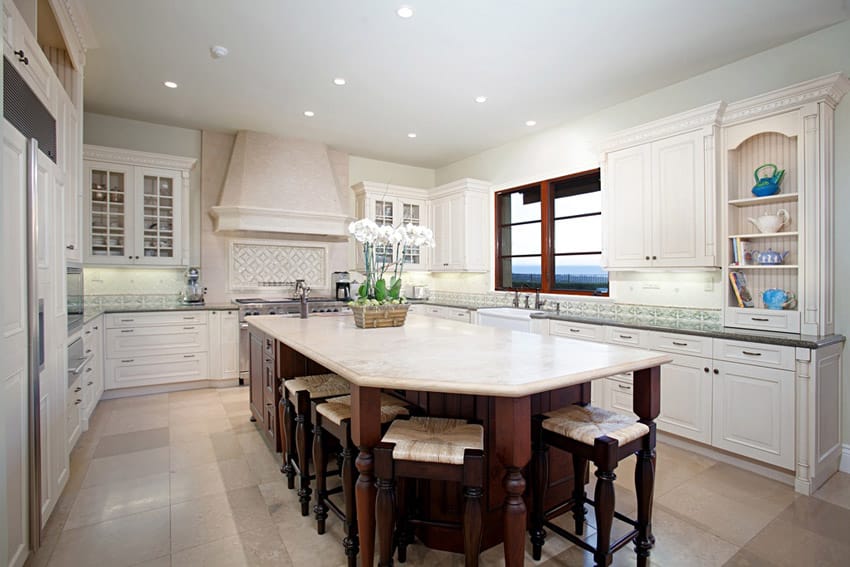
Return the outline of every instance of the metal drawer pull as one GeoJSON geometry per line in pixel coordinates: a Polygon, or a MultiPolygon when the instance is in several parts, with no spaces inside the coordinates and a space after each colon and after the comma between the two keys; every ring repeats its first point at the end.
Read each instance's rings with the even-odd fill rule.
{"type": "Polygon", "coordinates": [[[135,331],[132,329],[125,329],[120,331],[122,333],[132,333],[135,331]]]}
{"type": "Polygon", "coordinates": [[[125,360],[121,360],[121,363],[130,363],[134,362],[134,359],[129,359],[125,360]]]}
{"type": "Polygon", "coordinates": [[[183,327],[184,330],[193,330],[196,328],[193,326],[189,326],[191,327],[183,327]]]}
{"type": "Polygon", "coordinates": [[[632,339],[633,337],[634,336],[628,335],[624,335],[620,334],[619,337],[623,339],[632,339]]]}
{"type": "Polygon", "coordinates": [[[570,328],[569,331],[573,333],[579,333],[582,331],[579,329],[570,328]]]}
{"type": "Polygon", "coordinates": [[[183,358],[194,358],[195,355],[193,354],[186,354],[188,355],[183,355],[183,358]]]}
{"type": "Polygon", "coordinates": [[[81,391],[83,389],[80,387],[76,387],[74,390],[75,393],[77,393],[81,391]]]}
{"type": "Polygon", "coordinates": [[[688,346],[688,343],[684,342],[682,342],[672,341],[672,344],[676,346],[681,346],[683,347],[688,346]]]}
{"type": "Polygon", "coordinates": [[[94,384],[93,381],[89,381],[87,384],[87,386],[92,386],[94,384]]]}
{"type": "Polygon", "coordinates": [[[81,399],[77,399],[74,403],[74,405],[79,405],[82,401],[81,399]]]}
{"type": "Polygon", "coordinates": [[[88,368],[87,367],[86,372],[92,372],[92,368],[88,368]]]}
{"type": "Polygon", "coordinates": [[[631,386],[622,384],[618,384],[618,388],[622,389],[623,390],[630,390],[631,388],[631,386]]]}
{"type": "Polygon", "coordinates": [[[134,322],[134,319],[121,319],[120,322],[134,322]]]}
{"type": "Polygon", "coordinates": [[[197,318],[194,316],[186,316],[188,317],[183,317],[184,320],[194,320],[197,318]]]}
{"type": "Polygon", "coordinates": [[[85,354],[88,354],[92,352],[91,349],[86,349],[85,354]]]}
{"type": "Polygon", "coordinates": [[[752,321],[763,322],[768,322],[770,318],[752,317],[751,318],[752,321]]]}
{"type": "Polygon", "coordinates": [[[754,356],[762,356],[762,353],[758,352],[753,352],[744,350],[740,351],[745,355],[754,356]]]}

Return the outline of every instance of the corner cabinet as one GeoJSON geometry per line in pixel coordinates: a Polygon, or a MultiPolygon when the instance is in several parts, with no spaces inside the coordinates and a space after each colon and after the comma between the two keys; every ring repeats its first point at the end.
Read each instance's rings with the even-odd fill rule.
{"type": "Polygon", "coordinates": [[[607,227],[603,248],[603,264],[609,269],[712,267],[720,265],[716,252],[717,226],[715,215],[718,200],[715,185],[717,162],[715,143],[723,103],[714,103],[621,133],[606,143],[602,159],[603,212],[607,227]]]}
{"type": "Polygon", "coordinates": [[[489,257],[488,200],[490,193],[489,186],[486,182],[470,179],[463,179],[439,187],[431,191],[431,212],[435,242],[435,247],[432,255],[431,272],[486,272],[489,268],[489,257]]]}
{"type": "Polygon", "coordinates": [[[85,212],[83,224],[85,241],[84,260],[86,264],[141,265],[160,266],[185,265],[189,262],[188,213],[190,171],[195,165],[196,159],[86,145],[84,149],[84,170],[85,212]]]}
{"type": "Polygon", "coordinates": [[[721,181],[725,212],[723,216],[724,250],[724,322],[725,326],[815,335],[834,333],[834,109],[850,88],[850,82],[844,75],[834,74],[731,104],[723,116],[721,135],[721,181]],[[774,164],[785,172],[778,194],[762,197],[753,196],[754,170],[764,164],[774,164]],[[783,309],[766,309],[761,296],[767,289],[782,289],[797,296],[797,304],[783,309]],[[780,209],[786,211],[791,219],[776,232],[760,232],[748,219],[777,214],[780,209]],[[751,307],[741,307],[730,283],[730,272],[742,273],[755,304],[751,307]],[[757,262],[756,252],[770,250],[787,254],[779,264],[764,265],[757,262]]]}

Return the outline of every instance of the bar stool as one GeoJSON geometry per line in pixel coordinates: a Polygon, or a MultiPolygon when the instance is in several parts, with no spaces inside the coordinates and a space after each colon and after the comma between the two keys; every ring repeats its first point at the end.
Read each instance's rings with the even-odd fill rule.
{"type": "Polygon", "coordinates": [[[395,503],[395,483],[397,479],[421,479],[457,482],[463,485],[464,504],[463,521],[459,528],[463,529],[465,561],[467,567],[477,567],[482,534],[482,500],[484,480],[483,426],[460,419],[425,417],[412,417],[408,420],[400,419],[393,421],[380,443],[373,451],[375,476],[377,480],[376,520],[379,543],[379,567],[392,567],[393,541],[394,531],[397,538],[399,563],[406,561],[406,547],[411,540],[409,527],[430,522],[410,517],[407,507],[407,490],[400,486],[398,494],[400,500],[397,513],[395,503]],[[394,530],[397,517],[399,528],[394,530]]]}
{"type": "MultiPolygon", "coordinates": [[[[316,482],[314,513],[317,524],[317,534],[325,534],[325,522],[330,508],[343,522],[345,535],[343,542],[349,567],[356,567],[359,545],[357,533],[357,522],[355,500],[355,484],[358,477],[355,462],[358,451],[351,437],[351,395],[312,402],[312,418],[314,426],[313,447],[313,458],[316,482]],[[327,457],[331,450],[329,440],[342,447],[340,467],[342,482],[340,486],[330,490],[326,488],[327,464],[327,457]],[[344,495],[342,509],[329,497],[340,492],[344,495]]],[[[381,426],[387,425],[397,417],[409,415],[409,402],[382,392],[381,397],[381,426]]]]}
{"type": "Polygon", "coordinates": [[[350,392],[350,384],[338,375],[330,373],[299,377],[283,381],[281,402],[284,408],[281,430],[283,449],[283,464],[281,471],[286,474],[289,488],[294,488],[294,479],[297,473],[300,480],[298,492],[302,516],[308,516],[311,496],[309,465],[310,453],[309,436],[311,431],[310,416],[310,400],[339,396],[350,392]]]}
{"type": "Polygon", "coordinates": [[[644,567],[654,542],[649,515],[654,473],[654,451],[655,423],[643,424],[632,417],[591,406],[571,405],[533,418],[532,433],[534,455],[532,461],[532,502],[531,537],[533,558],[539,561],[546,534],[544,526],[593,554],[596,566],[609,566],[615,552],[632,541],[636,543],[637,565],[644,567]],[[548,476],[548,449],[551,445],[566,451],[573,455],[574,488],[572,499],[547,511],[543,505],[548,476]],[[635,470],[635,486],[638,502],[637,521],[615,511],[614,471],[620,461],[636,453],[639,460],[635,470]],[[581,539],[586,512],[584,502],[594,505],[597,521],[597,543],[595,547],[581,539]],[[571,533],[552,523],[549,519],[571,505],[576,534],[571,533]],[[587,498],[584,486],[588,460],[595,464],[597,481],[594,500],[587,498]],[[615,542],[611,542],[611,528],[615,517],[635,528],[615,542]]]}

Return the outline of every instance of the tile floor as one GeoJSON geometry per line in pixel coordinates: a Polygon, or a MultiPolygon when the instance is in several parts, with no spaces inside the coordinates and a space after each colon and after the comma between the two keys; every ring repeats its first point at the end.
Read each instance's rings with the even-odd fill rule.
{"type": "MultiPolygon", "coordinates": [[[[340,523],[331,515],[326,536],[317,536],[312,520],[299,516],[295,492],[287,489],[279,471],[279,461],[249,419],[246,388],[203,390],[103,401],[95,411],[89,431],[83,435],[72,455],[70,482],[45,530],[45,546],[29,561],[28,566],[77,567],[288,566],[337,567],[345,564],[340,523]]],[[[651,565],[692,566],[847,565],[850,549],[850,475],[838,473],[813,498],[796,495],[791,487],[667,445],[659,447],[654,527],[658,542],[652,556],[651,565]]],[[[589,555],[577,547],[551,537],[539,566],[552,567],[593,565],[589,555]]],[[[462,565],[462,557],[412,546],[407,565],[462,565]]],[[[634,494],[628,487],[633,468],[624,462],[618,471],[618,510],[632,513],[634,494]]],[[[501,545],[482,553],[482,565],[501,565],[501,545]]],[[[614,565],[634,565],[634,554],[626,550],[616,553],[614,565]]],[[[587,537],[592,540],[595,522],[591,512],[587,537]]],[[[527,565],[535,564],[527,554],[527,565]]]]}

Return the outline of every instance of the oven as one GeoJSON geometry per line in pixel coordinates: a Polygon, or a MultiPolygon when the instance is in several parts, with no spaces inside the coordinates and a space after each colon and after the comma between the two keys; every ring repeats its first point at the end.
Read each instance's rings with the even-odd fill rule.
{"type": "Polygon", "coordinates": [[[82,264],[68,262],[66,266],[66,287],[67,309],[67,330],[69,336],[81,329],[83,325],[84,293],[83,268],[82,264]]]}
{"type": "MultiPolygon", "coordinates": [[[[258,315],[277,315],[295,317],[299,316],[300,306],[299,300],[293,299],[275,299],[246,298],[233,300],[239,307],[239,323],[240,327],[239,346],[239,385],[250,384],[250,342],[247,318],[258,315]]],[[[339,301],[329,298],[308,298],[308,312],[313,314],[322,313],[329,313],[342,314],[351,313],[351,310],[344,301],[339,301]]]]}

